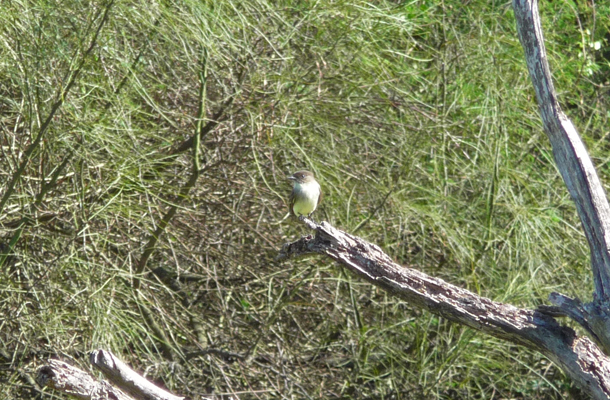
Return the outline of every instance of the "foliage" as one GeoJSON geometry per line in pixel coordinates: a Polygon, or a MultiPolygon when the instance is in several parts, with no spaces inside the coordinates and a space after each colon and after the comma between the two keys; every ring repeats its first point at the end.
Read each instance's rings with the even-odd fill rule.
{"type": "MultiPolygon", "coordinates": [[[[30,378],[45,359],[58,355],[87,369],[87,351],[106,347],[171,390],[194,397],[206,393],[266,398],[529,398],[554,399],[578,392],[555,366],[538,354],[452,324],[414,308],[349,276],[325,259],[315,258],[280,264],[274,261],[279,246],[307,232],[294,220],[286,220],[287,174],[306,167],[320,178],[326,199],[317,217],[382,246],[394,259],[499,301],[532,308],[543,302],[552,290],[587,299],[592,290],[586,245],[575,210],[557,170],[541,125],[509,4],[484,1],[316,1],[217,0],[168,2],[54,2],[4,1],[0,21],[0,334],[0,393],[6,398],[31,398],[36,391],[30,378]],[[195,133],[202,124],[199,179],[192,189],[186,185],[192,175],[193,154],[180,146],[195,133]],[[147,244],[172,206],[176,213],[162,232],[141,276],[135,274],[147,244]],[[204,104],[200,102],[203,66],[207,72],[204,104]],[[197,119],[202,106],[206,119],[197,119]]],[[[603,181],[610,181],[607,151],[610,7],[549,1],[541,5],[547,47],[561,101],[587,143],[603,181]]]]}

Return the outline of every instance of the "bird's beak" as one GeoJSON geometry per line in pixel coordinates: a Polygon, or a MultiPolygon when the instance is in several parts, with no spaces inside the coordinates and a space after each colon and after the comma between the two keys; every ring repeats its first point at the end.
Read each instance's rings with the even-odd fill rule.
{"type": "Polygon", "coordinates": [[[288,175],[287,180],[295,181],[297,179],[293,176],[289,176],[288,175]]]}

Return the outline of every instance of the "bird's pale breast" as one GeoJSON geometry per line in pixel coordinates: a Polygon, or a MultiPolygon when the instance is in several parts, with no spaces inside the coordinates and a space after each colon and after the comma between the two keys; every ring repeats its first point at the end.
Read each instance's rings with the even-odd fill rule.
{"type": "Polygon", "coordinates": [[[293,210],[295,215],[308,215],[316,209],[320,194],[320,185],[316,182],[309,182],[302,184],[296,183],[294,187],[296,200],[294,203],[293,210]]]}

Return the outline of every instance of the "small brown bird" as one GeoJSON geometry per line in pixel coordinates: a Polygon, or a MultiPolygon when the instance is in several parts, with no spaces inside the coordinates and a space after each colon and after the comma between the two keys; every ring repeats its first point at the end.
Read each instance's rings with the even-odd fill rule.
{"type": "Polygon", "coordinates": [[[293,182],[293,189],[290,196],[289,205],[291,214],[297,217],[307,216],[308,217],[315,211],[322,198],[322,192],[319,184],[312,173],[308,171],[299,171],[287,178],[293,182]]]}

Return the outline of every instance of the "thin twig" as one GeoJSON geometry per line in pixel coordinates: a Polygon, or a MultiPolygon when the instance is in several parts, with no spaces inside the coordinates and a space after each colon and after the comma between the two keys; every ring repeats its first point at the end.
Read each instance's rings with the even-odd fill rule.
{"type": "Polygon", "coordinates": [[[17,184],[30,161],[32,155],[38,148],[55,115],[59,109],[64,103],[77,78],[80,74],[86,61],[94,48],[102,28],[108,20],[109,12],[115,0],[110,0],[104,10],[104,14],[92,39],[88,48],[84,53],[75,69],[69,69],[67,73],[67,84],[58,90],[55,96],[55,100],[47,117],[40,127],[38,134],[33,142],[28,147],[24,153],[23,159],[18,169],[13,175],[0,202],[0,215],[2,214],[4,207],[15,190],[17,184]]]}
{"type": "Polygon", "coordinates": [[[146,266],[148,260],[154,251],[156,245],[160,237],[177,211],[179,201],[185,198],[196,183],[200,175],[199,149],[202,135],[207,134],[203,127],[203,122],[205,117],[206,107],[205,103],[207,86],[207,51],[204,50],[202,56],[202,64],[199,76],[200,80],[199,105],[197,120],[197,127],[196,132],[192,137],[193,139],[191,143],[193,154],[193,159],[191,176],[189,180],[181,189],[176,202],[168,210],[149,239],[144,251],[136,267],[134,282],[134,288],[139,288],[140,284],[140,275],[146,266]]]}

